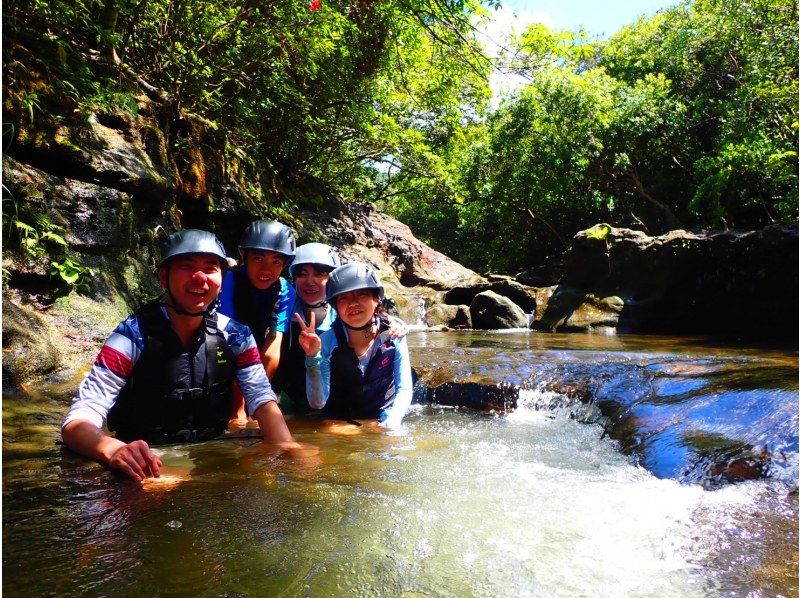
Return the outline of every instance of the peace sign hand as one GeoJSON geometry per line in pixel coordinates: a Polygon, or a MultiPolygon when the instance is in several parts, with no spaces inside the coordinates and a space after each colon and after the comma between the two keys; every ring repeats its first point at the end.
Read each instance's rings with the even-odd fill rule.
{"type": "Polygon", "coordinates": [[[315,327],[316,321],[315,313],[312,311],[310,315],[310,320],[307,326],[299,313],[295,313],[295,318],[300,328],[300,332],[298,342],[308,357],[312,357],[318,354],[321,348],[321,342],[320,337],[316,334],[315,327]]]}

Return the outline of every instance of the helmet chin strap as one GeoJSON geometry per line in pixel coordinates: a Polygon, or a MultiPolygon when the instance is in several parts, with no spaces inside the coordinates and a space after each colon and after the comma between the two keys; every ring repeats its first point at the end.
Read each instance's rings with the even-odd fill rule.
{"type": "Polygon", "coordinates": [[[301,302],[302,300],[304,306],[311,309],[316,309],[320,308],[325,307],[329,304],[328,303],[327,301],[323,300],[319,302],[311,304],[307,303],[301,299],[301,302]]]}
{"type": "Polygon", "coordinates": [[[373,325],[377,324],[378,320],[377,316],[373,315],[371,319],[365,324],[359,327],[354,327],[347,324],[342,318],[342,321],[346,327],[350,330],[357,331],[364,331],[371,328],[373,325]]]}

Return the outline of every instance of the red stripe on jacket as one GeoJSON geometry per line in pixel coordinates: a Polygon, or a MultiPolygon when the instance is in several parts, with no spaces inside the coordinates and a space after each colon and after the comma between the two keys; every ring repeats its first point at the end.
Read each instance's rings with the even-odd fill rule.
{"type": "Polygon", "coordinates": [[[237,369],[242,369],[261,362],[261,358],[258,349],[255,347],[251,347],[240,354],[237,358],[237,369]]]}
{"type": "Polygon", "coordinates": [[[126,378],[131,374],[133,367],[133,362],[131,358],[123,353],[107,345],[104,345],[95,361],[95,365],[102,367],[121,377],[126,378]]]}

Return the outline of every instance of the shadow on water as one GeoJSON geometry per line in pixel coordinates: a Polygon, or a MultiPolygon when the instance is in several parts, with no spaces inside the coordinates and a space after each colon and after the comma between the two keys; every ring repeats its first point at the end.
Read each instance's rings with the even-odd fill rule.
{"type": "Polygon", "coordinates": [[[159,449],[166,466],[162,481],[140,485],[120,478],[54,445],[70,397],[61,389],[3,398],[3,592],[7,595],[405,595],[636,595],[645,596],[772,595],[797,596],[797,401],[796,356],[777,351],[685,346],[672,339],[562,337],[532,334],[414,335],[409,338],[413,361],[427,382],[438,381],[439,397],[449,396],[453,406],[430,404],[413,408],[404,431],[388,434],[362,432],[347,436],[332,435],[313,420],[289,422],[299,440],[320,446],[319,457],[294,461],[266,452],[253,440],[229,440],[159,449]],[[471,393],[478,407],[485,388],[495,387],[494,412],[464,410],[457,404],[471,393]]]}

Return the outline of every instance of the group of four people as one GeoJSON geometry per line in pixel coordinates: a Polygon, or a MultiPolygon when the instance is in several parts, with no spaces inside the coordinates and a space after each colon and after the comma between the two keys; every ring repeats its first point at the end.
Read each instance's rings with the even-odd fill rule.
{"type": "Polygon", "coordinates": [[[121,322],[105,343],[82,384],[61,428],[64,445],[136,480],[159,475],[162,464],[150,445],[207,440],[222,435],[230,419],[244,420],[247,413],[258,422],[265,442],[285,450],[298,447],[284,420],[276,390],[289,399],[296,413],[319,410],[328,418],[359,424],[358,419],[375,420],[385,428],[399,425],[411,402],[411,370],[403,323],[382,311],[383,288],[374,271],[364,263],[341,264],[333,248],[317,242],[296,248],[293,232],[280,222],[258,220],[247,228],[238,247],[242,264],[231,266],[221,243],[212,233],[198,230],[180,230],[168,238],[157,272],[164,294],[121,322]],[[287,267],[295,286],[280,276],[287,267]],[[104,425],[115,435],[105,434],[104,425]]]}

